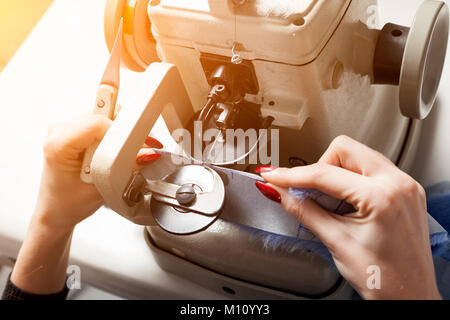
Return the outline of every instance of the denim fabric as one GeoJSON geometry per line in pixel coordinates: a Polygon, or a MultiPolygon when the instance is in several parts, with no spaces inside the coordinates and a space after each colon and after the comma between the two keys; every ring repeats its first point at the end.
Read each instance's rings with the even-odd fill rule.
{"type": "MultiPolygon", "coordinates": [[[[428,213],[439,224],[438,228],[432,228],[436,223],[429,220],[430,232],[430,242],[433,255],[436,278],[441,295],[445,300],[450,300],[450,241],[448,235],[450,228],[450,182],[445,182],[426,188],[428,213]],[[434,229],[439,231],[432,231],[434,229]]],[[[296,243],[296,244],[320,254],[324,258],[328,260],[334,265],[334,262],[326,247],[325,248],[321,243],[304,241],[296,243]]],[[[316,191],[296,189],[290,189],[291,194],[300,200],[309,199],[317,200],[319,198],[323,199],[324,195],[316,191]]],[[[337,205],[341,206],[341,203],[334,201],[328,201],[321,205],[326,209],[336,212],[333,206],[337,205]]],[[[355,293],[354,299],[361,298],[355,293]]],[[[350,212],[351,210],[345,211],[350,212]]]]}
{"type": "MultiPolygon", "coordinates": [[[[426,189],[428,210],[429,214],[448,232],[450,231],[450,182],[444,182],[430,187],[426,189]]],[[[441,294],[444,299],[450,300],[450,242],[447,241],[446,245],[442,246],[434,255],[434,264],[437,282],[441,294]]]]}

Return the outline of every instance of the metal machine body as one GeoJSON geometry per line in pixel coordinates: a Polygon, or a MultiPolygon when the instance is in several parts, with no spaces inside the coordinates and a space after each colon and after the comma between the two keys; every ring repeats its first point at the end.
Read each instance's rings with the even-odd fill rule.
{"type": "MultiPolygon", "coordinates": [[[[411,29],[394,25],[376,29],[376,0],[313,0],[295,1],[285,9],[261,5],[267,0],[198,0],[124,1],[108,1],[105,16],[105,34],[110,50],[121,18],[124,24],[122,60],[129,69],[148,72],[149,86],[140,99],[147,104],[128,106],[122,110],[96,151],[91,164],[91,177],[109,207],[133,222],[147,227],[146,238],[160,267],[237,298],[350,298],[353,292],[330,262],[317,252],[298,245],[300,240],[317,241],[313,235],[297,234],[288,228],[299,226],[276,205],[260,200],[255,189],[249,187],[254,176],[205,166],[201,159],[179,165],[169,158],[133,174],[134,157],[161,113],[171,133],[181,128],[192,129],[194,120],[201,120],[203,127],[217,130],[279,128],[279,165],[291,167],[316,162],[335,136],[346,134],[381,152],[406,171],[410,167],[420,130],[420,120],[427,115],[435,98],[440,76],[429,81],[429,71],[441,70],[448,37],[448,9],[440,1],[425,1],[411,29]],[[195,206],[203,192],[217,192],[212,212],[195,206]],[[274,217],[270,226],[249,218],[263,212],[274,217]]],[[[246,164],[231,167],[248,172],[253,166],[246,164]]]]}
{"type": "Polygon", "coordinates": [[[159,6],[149,6],[149,15],[152,22],[152,30],[156,40],[158,53],[162,60],[177,66],[193,105],[197,110],[205,104],[210,87],[200,60],[202,54],[207,53],[231,58],[231,50],[234,40],[242,45],[239,54],[254,65],[260,91],[256,95],[246,94],[245,99],[261,106],[262,117],[273,116],[273,125],[282,128],[281,137],[280,166],[289,166],[289,158],[297,157],[313,164],[324,152],[333,138],[341,134],[346,134],[378,150],[395,162],[399,160],[402,148],[407,137],[410,120],[402,116],[398,104],[398,88],[391,86],[371,86],[371,80],[374,54],[379,34],[368,27],[366,22],[370,23],[370,8],[376,4],[374,0],[341,1],[309,1],[311,6],[305,6],[305,11],[286,17],[262,17],[246,8],[233,8],[228,1],[210,1],[210,13],[183,9],[183,1],[171,1],[167,6],[163,0],[159,6]],[[298,25],[300,17],[304,20],[304,25],[298,25]],[[209,30],[201,33],[195,30],[209,30]]]}

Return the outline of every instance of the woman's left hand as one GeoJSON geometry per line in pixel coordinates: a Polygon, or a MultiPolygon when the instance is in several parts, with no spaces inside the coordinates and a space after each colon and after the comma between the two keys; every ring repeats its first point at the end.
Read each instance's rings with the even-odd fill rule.
{"type": "MultiPolygon", "coordinates": [[[[103,199],[94,185],[87,184],[81,181],[80,174],[84,153],[87,148],[96,142],[100,142],[113,122],[104,116],[92,115],[85,115],[78,118],[51,127],[44,148],[45,159],[35,216],[42,223],[52,228],[61,228],[69,230],[77,224],[91,215],[103,204],[103,199]]],[[[161,144],[155,139],[149,137],[137,157],[137,165],[147,165],[161,156],[149,148],[162,148],[161,144]]]]}
{"type": "MultiPolygon", "coordinates": [[[[81,181],[80,174],[85,150],[93,144],[102,140],[111,125],[112,121],[103,116],[85,115],[67,122],[58,124],[50,129],[44,148],[45,161],[38,198],[34,214],[11,276],[11,282],[28,293],[41,294],[53,294],[61,291],[64,287],[73,230],[77,224],[93,214],[103,203],[101,196],[94,185],[87,184],[81,181]]],[[[143,147],[137,156],[137,166],[149,164],[161,156],[148,148],[162,148],[161,144],[155,139],[148,137],[143,147]]]]}

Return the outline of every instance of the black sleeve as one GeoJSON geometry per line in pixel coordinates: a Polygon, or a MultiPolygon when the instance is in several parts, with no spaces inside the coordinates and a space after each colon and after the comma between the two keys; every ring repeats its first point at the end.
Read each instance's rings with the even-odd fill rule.
{"type": "Polygon", "coordinates": [[[11,282],[10,277],[11,273],[8,278],[8,281],[2,296],[2,300],[65,300],[68,294],[69,290],[66,284],[64,288],[61,292],[53,294],[43,295],[29,293],[19,288],[11,282]]]}

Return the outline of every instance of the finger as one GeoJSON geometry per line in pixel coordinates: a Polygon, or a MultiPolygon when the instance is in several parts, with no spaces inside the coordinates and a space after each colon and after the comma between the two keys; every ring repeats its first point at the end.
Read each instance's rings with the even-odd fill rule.
{"type": "Polygon", "coordinates": [[[358,194],[369,186],[369,178],[348,170],[330,165],[317,163],[313,165],[293,168],[292,169],[280,168],[269,172],[261,173],[261,176],[270,183],[283,188],[287,188],[292,187],[296,188],[315,189],[338,199],[344,199],[353,205],[357,205],[358,194]]]}
{"type": "Polygon", "coordinates": [[[306,200],[299,200],[292,196],[288,191],[288,189],[282,188],[272,185],[271,186],[280,193],[281,199],[281,203],[285,210],[290,214],[304,226],[314,233],[329,249],[337,239],[341,238],[342,231],[344,227],[343,223],[337,218],[339,217],[323,209],[313,201],[308,199],[306,200]]]}
{"type": "Polygon", "coordinates": [[[103,116],[97,115],[86,115],[77,118],[65,123],[60,124],[49,131],[49,135],[47,141],[47,146],[51,146],[54,152],[57,152],[71,150],[77,150],[81,151],[91,146],[94,142],[101,141],[111,125],[112,121],[103,116]]]}
{"type": "Polygon", "coordinates": [[[162,149],[164,147],[163,144],[156,139],[150,136],[149,135],[146,139],[145,144],[146,145],[151,148],[162,149]]]}
{"type": "Polygon", "coordinates": [[[157,160],[161,157],[161,155],[150,149],[146,148],[142,149],[141,149],[136,157],[136,164],[140,166],[145,166],[150,164],[157,160]]]}
{"type": "Polygon", "coordinates": [[[341,167],[365,176],[372,176],[387,169],[395,168],[395,166],[392,162],[379,152],[372,149],[363,144],[352,139],[346,136],[339,136],[331,143],[329,147],[320,159],[318,163],[325,163],[334,166],[341,167]]]}
{"type": "Polygon", "coordinates": [[[78,124],[77,123],[78,131],[74,130],[70,133],[68,131],[67,143],[73,147],[81,149],[85,149],[92,145],[95,142],[101,141],[112,124],[111,120],[103,116],[97,115],[94,115],[87,117],[78,124]]]}

